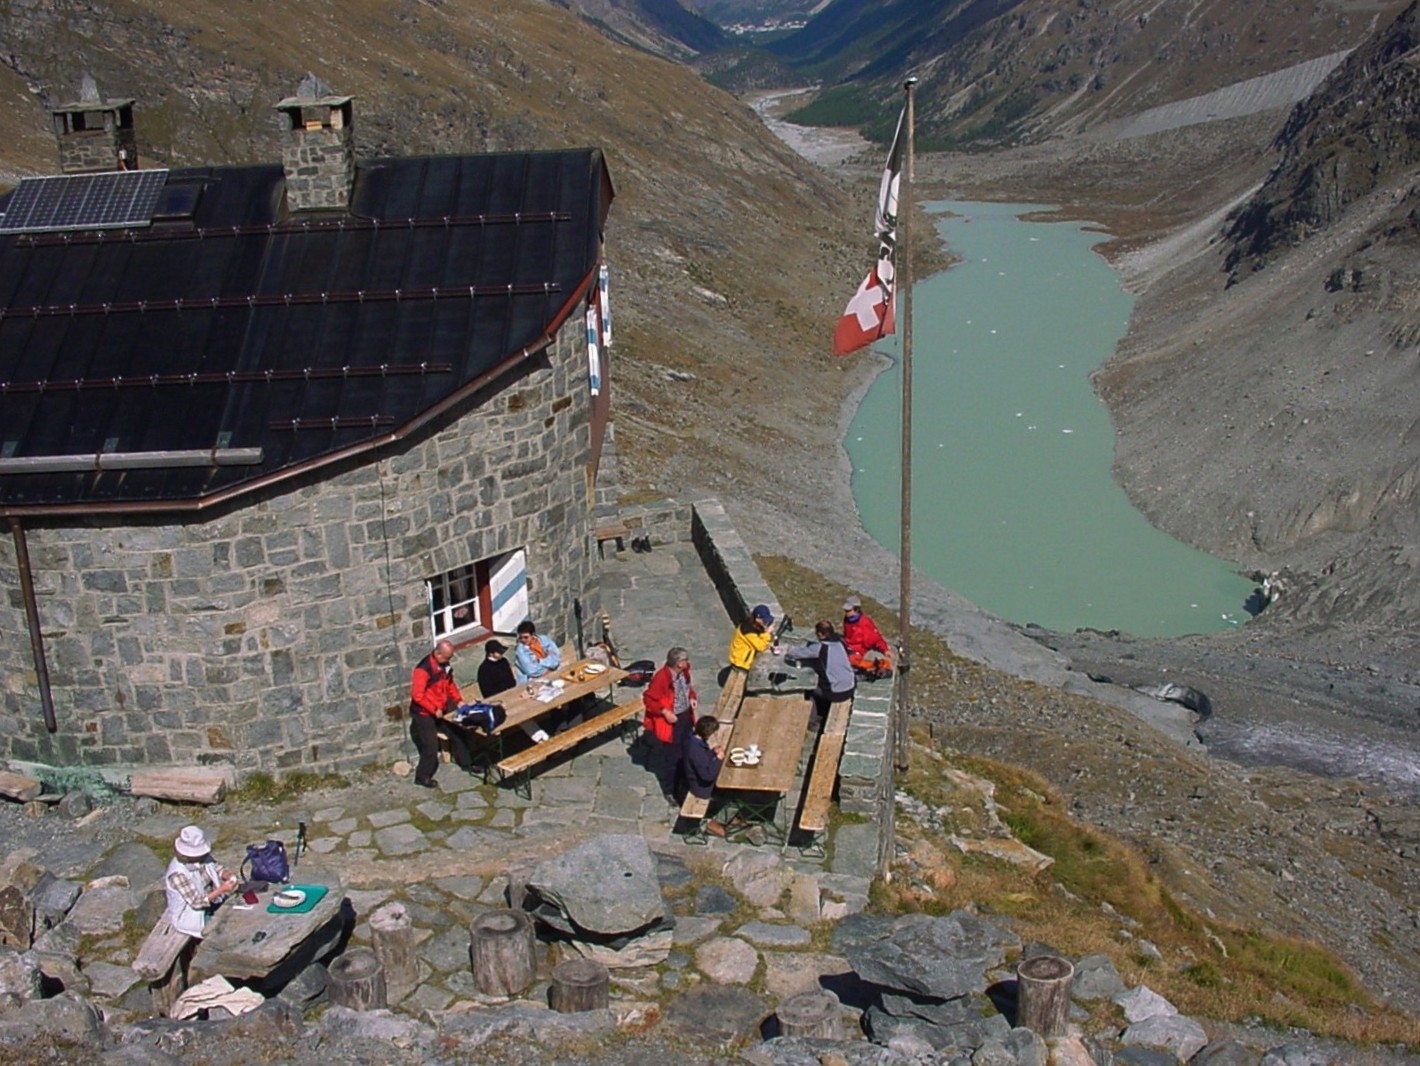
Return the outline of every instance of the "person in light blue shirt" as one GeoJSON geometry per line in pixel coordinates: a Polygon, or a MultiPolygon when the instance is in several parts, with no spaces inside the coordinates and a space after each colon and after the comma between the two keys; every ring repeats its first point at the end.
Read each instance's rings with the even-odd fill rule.
{"type": "Polygon", "coordinates": [[[815,708],[815,725],[820,726],[826,722],[834,704],[852,701],[855,693],[856,677],[845,646],[831,623],[825,620],[815,624],[815,640],[804,647],[792,649],[785,654],[786,661],[811,665],[819,675],[817,686],[811,695],[815,708]]]}
{"type": "Polygon", "coordinates": [[[551,638],[538,634],[532,620],[525,620],[517,626],[517,646],[514,652],[514,665],[518,681],[523,684],[558,670],[562,663],[560,650],[551,638]]]}

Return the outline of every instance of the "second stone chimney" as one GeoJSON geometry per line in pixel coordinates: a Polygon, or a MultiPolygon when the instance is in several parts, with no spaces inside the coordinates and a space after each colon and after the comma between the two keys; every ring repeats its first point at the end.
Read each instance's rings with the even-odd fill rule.
{"type": "Polygon", "coordinates": [[[275,105],[289,123],[282,152],[288,208],[293,212],[317,210],[348,210],[355,172],[352,97],[336,95],[313,74],[308,74],[299,85],[295,95],[282,100],[275,105]]]}
{"type": "Polygon", "coordinates": [[[58,144],[60,168],[65,175],[139,169],[133,118],[134,99],[104,99],[93,78],[86,72],[82,79],[79,100],[52,107],[50,112],[58,144]]]}

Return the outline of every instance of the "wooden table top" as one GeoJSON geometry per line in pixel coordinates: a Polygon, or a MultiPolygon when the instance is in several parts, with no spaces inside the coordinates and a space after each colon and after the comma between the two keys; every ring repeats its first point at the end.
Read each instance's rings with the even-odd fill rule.
{"type": "Polygon", "coordinates": [[[339,915],[345,895],[343,880],[334,872],[305,864],[292,870],[292,885],[324,885],[328,892],[306,913],[268,912],[268,906],[276,892],[287,886],[273,885],[260,894],[257,903],[245,910],[239,896],[222,905],[208,924],[191,960],[190,975],[193,983],[217,974],[237,981],[265,978],[309,938],[339,915]]]}
{"type": "Polygon", "coordinates": [[[730,748],[758,745],[763,754],[760,765],[737,767],[731,764],[728,754],[716,781],[716,788],[787,793],[793,786],[812,708],[810,701],[800,698],[751,697],[745,699],[733,724],[729,744],[730,748]]]}
{"type": "Polygon", "coordinates": [[[521,685],[489,699],[502,705],[507,715],[506,720],[496,732],[504,732],[543,715],[554,709],[599,690],[611,688],[628,676],[627,671],[609,665],[604,672],[593,675],[584,674],[584,668],[597,660],[582,659],[542,677],[534,679],[530,684],[535,687],[558,679],[565,682],[558,695],[549,701],[542,701],[525,694],[530,685],[521,685]]]}

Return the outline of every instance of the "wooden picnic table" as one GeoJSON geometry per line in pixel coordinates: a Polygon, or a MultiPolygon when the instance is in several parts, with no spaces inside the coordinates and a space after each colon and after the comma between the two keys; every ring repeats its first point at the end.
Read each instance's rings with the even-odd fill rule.
{"type": "Polygon", "coordinates": [[[734,766],[729,759],[729,751],[715,783],[715,791],[732,790],[737,794],[731,801],[749,821],[774,829],[781,844],[787,837],[787,829],[777,825],[774,819],[782,797],[793,788],[811,712],[811,703],[803,698],[749,697],[742,702],[729,739],[730,748],[746,748],[756,744],[762,751],[762,761],[756,766],[734,766]]]}
{"type": "Polygon", "coordinates": [[[304,862],[292,871],[291,886],[273,885],[259,894],[257,903],[248,907],[237,895],[220,907],[207,926],[188,967],[192,984],[215,975],[249,983],[260,989],[264,984],[281,985],[328,949],[334,948],[343,935],[345,892],[342,878],[333,872],[304,862]],[[275,894],[285,887],[324,886],[327,893],[308,911],[299,914],[284,910],[271,911],[269,907],[275,894]]]}
{"type": "Polygon", "coordinates": [[[507,716],[505,721],[494,733],[502,734],[513,728],[521,726],[585,696],[591,695],[602,689],[613,690],[615,685],[628,676],[627,671],[609,665],[602,673],[586,674],[586,668],[597,660],[582,659],[544,676],[488,699],[502,705],[507,716]],[[534,689],[555,681],[563,682],[557,694],[551,699],[543,700],[527,694],[530,687],[534,689]]]}

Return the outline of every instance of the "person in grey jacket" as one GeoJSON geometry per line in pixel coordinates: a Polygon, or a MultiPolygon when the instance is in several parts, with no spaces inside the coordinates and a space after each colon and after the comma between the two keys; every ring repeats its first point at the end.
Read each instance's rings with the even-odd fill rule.
{"type": "Polygon", "coordinates": [[[830,622],[822,620],[815,624],[816,640],[803,647],[790,650],[784,655],[787,661],[811,665],[818,673],[818,682],[811,695],[815,706],[815,725],[821,725],[827,718],[833,704],[851,702],[855,692],[856,676],[841,637],[830,622]]]}

